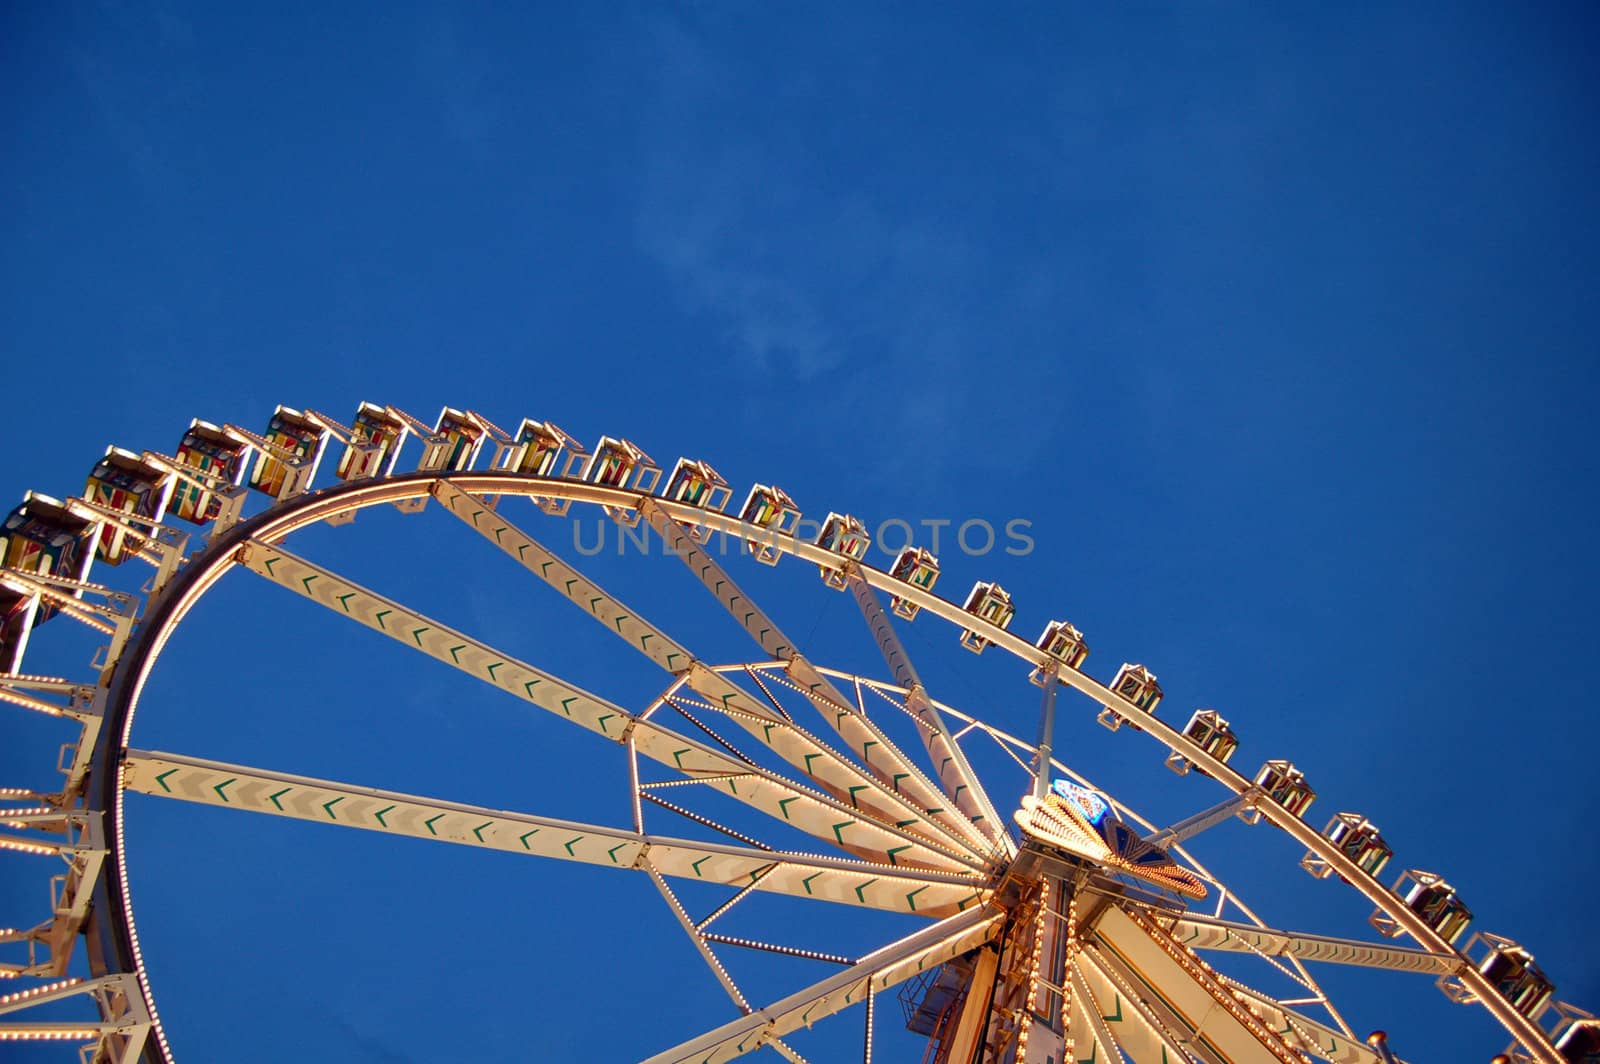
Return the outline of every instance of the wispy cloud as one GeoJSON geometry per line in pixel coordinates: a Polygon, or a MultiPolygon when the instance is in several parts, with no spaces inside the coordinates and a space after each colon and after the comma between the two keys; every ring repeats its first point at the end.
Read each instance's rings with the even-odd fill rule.
{"type": "Polygon", "coordinates": [[[464,42],[459,24],[441,10],[419,27],[418,62],[421,75],[434,92],[440,119],[449,135],[464,146],[479,163],[488,158],[497,113],[485,84],[487,56],[464,42]]]}
{"type": "MultiPolygon", "coordinates": [[[[960,425],[982,394],[993,360],[1034,357],[1011,341],[1015,314],[1047,309],[1055,282],[1032,271],[1001,274],[972,235],[982,229],[959,212],[896,202],[836,183],[836,174],[820,171],[803,135],[759,126],[737,104],[743,92],[780,100],[807,91],[784,80],[809,76],[803,70],[753,73],[713,50],[679,22],[659,21],[652,26],[647,54],[655,74],[655,104],[642,121],[643,159],[637,219],[640,248],[661,266],[688,310],[714,324],[730,371],[771,384],[838,381],[830,402],[843,417],[871,424],[881,437],[917,440],[917,446],[875,454],[875,464],[890,476],[946,476],[965,451],[960,425]]],[[[1013,429],[1021,443],[1044,426],[1026,420],[1013,429]]]]}

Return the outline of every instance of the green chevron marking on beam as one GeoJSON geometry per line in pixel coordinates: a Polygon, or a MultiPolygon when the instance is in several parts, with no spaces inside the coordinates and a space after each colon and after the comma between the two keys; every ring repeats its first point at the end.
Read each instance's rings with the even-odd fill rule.
{"type": "Polygon", "coordinates": [[[387,828],[387,824],[385,818],[387,814],[394,810],[397,806],[393,804],[375,813],[375,818],[380,825],[387,828]]]}
{"type": "Polygon", "coordinates": [[[854,888],[857,895],[858,899],[862,904],[866,904],[863,893],[865,889],[879,880],[875,877],[854,888]]]}
{"type": "Polygon", "coordinates": [[[869,762],[869,751],[871,747],[878,744],[876,740],[868,740],[864,742],[862,749],[862,757],[864,762],[869,762]]]}
{"type": "Polygon", "coordinates": [[[736,788],[737,780],[730,776],[727,781],[731,794],[737,796],[738,793],[736,788]]]}
{"type": "Polygon", "coordinates": [[[653,637],[653,633],[643,633],[640,638],[641,650],[647,652],[648,652],[646,644],[647,640],[653,637]]]}
{"type": "Polygon", "coordinates": [[[431,835],[437,836],[437,832],[433,825],[447,814],[440,813],[424,822],[431,835]]]}
{"type": "Polygon", "coordinates": [[[1124,1019],[1122,1012],[1122,1005],[1120,995],[1114,992],[1114,999],[1115,1011],[1114,1015],[1102,1015],[1102,1019],[1107,1022],[1116,1023],[1122,1023],[1124,1019]]]}
{"type": "Polygon", "coordinates": [[[781,644],[773,650],[774,657],[781,658],[783,657],[782,652],[790,647],[786,644],[781,644]]]}
{"type": "Polygon", "coordinates": [[[822,872],[817,872],[810,876],[803,879],[802,884],[808,895],[814,895],[810,885],[811,881],[823,874],[822,872]]]}
{"type": "Polygon", "coordinates": [[[946,767],[950,764],[953,759],[951,756],[947,756],[941,763],[937,771],[941,777],[943,775],[946,767]]]}
{"type": "Polygon", "coordinates": [[[898,822],[894,825],[898,828],[903,828],[917,823],[918,822],[916,818],[912,818],[898,822]]]}
{"type": "Polygon", "coordinates": [[[479,842],[485,842],[481,831],[493,825],[494,821],[490,820],[474,828],[473,833],[479,842]]]}
{"type": "Polygon", "coordinates": [[[228,803],[229,800],[224,792],[225,788],[235,782],[237,777],[227,779],[212,788],[223,802],[228,803]]]}
{"type": "Polygon", "coordinates": [[[501,537],[506,530],[505,526],[499,526],[492,531],[498,545],[502,542],[501,537]]]}
{"type": "Polygon", "coordinates": [[[920,893],[928,889],[928,885],[923,885],[910,892],[906,896],[906,901],[910,911],[917,911],[914,899],[920,893]]]}
{"type": "Polygon", "coordinates": [[[715,584],[714,593],[721,595],[720,594],[721,589],[725,582],[724,580],[718,579],[715,584]]]}
{"type": "Polygon", "coordinates": [[[322,807],[328,815],[331,820],[336,820],[336,816],[333,811],[332,807],[342,801],[343,801],[345,796],[338,796],[328,802],[324,803],[322,807]]]}
{"type": "Polygon", "coordinates": [[[501,661],[497,661],[487,666],[486,671],[491,681],[495,681],[496,678],[494,674],[496,669],[504,666],[505,662],[501,661]]]}
{"type": "Polygon", "coordinates": [[[166,793],[171,793],[171,789],[166,782],[166,778],[179,771],[176,767],[154,777],[166,793]]]}
{"type": "Polygon", "coordinates": [[[857,988],[852,986],[847,992],[843,1003],[847,1006],[852,1004],[853,995],[857,988]]]}
{"type": "Polygon", "coordinates": [[[614,864],[620,864],[616,856],[616,852],[629,844],[625,842],[621,843],[607,851],[608,855],[614,864]]]}
{"type": "Polygon", "coordinates": [[[960,792],[968,788],[964,783],[957,786],[952,794],[952,799],[958,799],[960,792]]]}
{"type": "Polygon", "coordinates": [[[312,574],[302,579],[302,583],[307,594],[311,595],[311,582],[318,578],[320,574],[312,574]]]}
{"type": "Polygon", "coordinates": [[[757,634],[758,641],[764,644],[766,636],[770,632],[770,628],[762,627],[757,634]]]}
{"type": "Polygon", "coordinates": [[[1096,1064],[1098,1053],[1098,1042],[1091,1042],[1091,1056],[1088,1058],[1077,1059],[1077,1064],[1096,1064]]]}
{"type": "Polygon", "coordinates": [[[541,576],[547,576],[549,567],[554,563],[550,560],[542,562],[540,566],[541,576]]]}
{"type": "Polygon", "coordinates": [[[474,510],[470,517],[471,521],[475,527],[478,525],[478,518],[483,514],[483,510],[474,510]]]}
{"type": "Polygon", "coordinates": [[[728,601],[729,608],[731,607],[736,603],[742,600],[742,595],[732,595],[728,601]]]}
{"type": "Polygon", "coordinates": [[[798,796],[792,796],[781,800],[777,803],[781,813],[786,820],[791,819],[787,809],[787,805],[792,802],[798,800],[798,796]]]}
{"type": "Polygon", "coordinates": [[[942,807],[935,807],[927,810],[929,815],[943,814],[947,811],[942,807]]]}
{"type": "Polygon", "coordinates": [[[461,644],[449,649],[449,651],[455,664],[459,664],[459,659],[458,652],[461,650],[466,649],[467,644],[461,644]]]}
{"type": "Polygon", "coordinates": [[[530,849],[527,839],[533,835],[538,833],[540,829],[534,828],[520,836],[519,839],[525,850],[530,849]]]}
{"type": "Polygon", "coordinates": [[[675,652],[669,652],[666,659],[666,664],[670,672],[672,669],[672,659],[680,655],[675,652]]]}
{"type": "Polygon", "coordinates": [[[421,634],[431,630],[428,626],[421,626],[413,631],[412,633],[414,640],[419,647],[422,646],[420,638],[421,634]]]}
{"type": "Polygon", "coordinates": [[[704,877],[700,869],[700,865],[711,858],[709,855],[692,862],[691,867],[697,877],[704,877]]]}
{"type": "Polygon", "coordinates": [[[774,723],[771,723],[763,725],[764,735],[764,741],[770,746],[772,742],[771,737],[771,731],[776,726],[774,723]]]}
{"type": "Polygon", "coordinates": [[[677,766],[681,771],[683,768],[681,758],[683,754],[691,752],[691,748],[684,748],[671,753],[677,766]]]}
{"type": "Polygon", "coordinates": [[[340,602],[346,613],[350,613],[350,608],[347,601],[358,593],[353,591],[343,595],[337,596],[336,600],[340,602]]]}
{"type": "Polygon", "coordinates": [[[802,1013],[802,1024],[809,1025],[809,1017],[811,1013],[820,1003],[820,1002],[811,1005],[802,1013]]]}
{"type": "Polygon", "coordinates": [[[898,852],[902,852],[911,848],[910,843],[902,846],[891,848],[887,851],[887,855],[891,864],[898,864],[895,856],[898,852]]]}
{"type": "Polygon", "coordinates": [[[605,721],[617,715],[613,713],[608,713],[599,717],[596,722],[601,727],[604,734],[609,734],[605,721]]]}
{"type": "Polygon", "coordinates": [[[750,618],[754,616],[754,611],[750,611],[745,614],[742,622],[745,626],[749,626],[750,618]]]}
{"type": "Polygon", "coordinates": [[[1194,927],[1189,937],[1182,941],[1185,944],[1199,937],[1201,933],[1199,927],[1194,927]]]}
{"type": "Polygon", "coordinates": [[[591,612],[593,613],[597,613],[597,604],[602,600],[602,596],[594,596],[589,600],[591,612]]]}
{"type": "Polygon", "coordinates": [[[575,856],[573,849],[574,845],[583,840],[586,836],[580,835],[575,837],[563,845],[570,856],[575,856]]]}
{"type": "Polygon", "coordinates": [[[964,911],[965,908],[978,898],[978,894],[974,892],[974,894],[963,900],[958,905],[958,912],[964,911]]]}
{"type": "Polygon", "coordinates": [[[527,696],[531,699],[533,696],[532,687],[541,681],[537,679],[533,679],[526,682],[524,686],[527,696]]]}
{"type": "Polygon", "coordinates": [[[391,613],[393,610],[386,609],[378,612],[374,616],[374,620],[378,623],[381,630],[386,630],[386,626],[384,622],[383,618],[391,613]]]}
{"type": "Polygon", "coordinates": [[[281,560],[281,556],[272,556],[264,560],[264,566],[267,570],[269,576],[275,576],[273,570],[273,566],[281,560]]]}
{"type": "Polygon", "coordinates": [[[614,620],[614,624],[619,634],[622,634],[622,622],[631,619],[629,615],[619,613],[614,620]]]}
{"type": "Polygon", "coordinates": [[[290,793],[291,789],[287,787],[269,796],[269,799],[279,811],[283,811],[283,807],[279,799],[284,795],[290,793]]]}
{"type": "Polygon", "coordinates": [[[565,581],[566,592],[570,598],[572,594],[572,585],[577,582],[576,577],[565,581]]]}
{"type": "Polygon", "coordinates": [[[819,752],[810,754],[804,755],[806,774],[815,775],[811,768],[811,763],[813,759],[822,756],[819,752]]]}
{"type": "Polygon", "coordinates": [[[729,693],[721,696],[721,700],[723,704],[724,711],[730,711],[729,702],[733,697],[736,697],[736,693],[729,693]]]}
{"type": "Polygon", "coordinates": [[[561,700],[561,705],[565,714],[571,718],[570,702],[575,701],[577,696],[574,695],[565,699],[561,700]]]}
{"type": "Polygon", "coordinates": [[[525,551],[529,548],[529,544],[524,543],[517,546],[517,554],[519,561],[525,561],[524,556],[525,551]]]}
{"type": "Polygon", "coordinates": [[[864,789],[869,789],[867,784],[853,786],[847,789],[853,807],[860,808],[859,804],[856,797],[857,792],[864,789]]]}
{"type": "Polygon", "coordinates": [[[891,783],[896,793],[900,793],[899,781],[905,778],[909,778],[910,773],[902,773],[893,775],[891,783]]]}
{"type": "Polygon", "coordinates": [[[831,826],[835,833],[836,839],[841,845],[843,844],[842,833],[842,829],[851,825],[853,821],[845,821],[831,826]]]}

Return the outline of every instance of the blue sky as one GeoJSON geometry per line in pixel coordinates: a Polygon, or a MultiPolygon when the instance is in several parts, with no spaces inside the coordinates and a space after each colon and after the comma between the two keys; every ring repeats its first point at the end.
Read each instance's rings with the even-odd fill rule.
{"type": "MultiPolygon", "coordinates": [[[[1141,660],[1161,676],[1168,719],[1214,704],[1243,736],[1242,763],[1291,756],[1322,794],[1309,819],[1352,808],[1377,821],[1406,864],[1449,876],[1486,928],[1522,940],[1575,1004],[1600,1006],[1588,905],[1596,866],[1589,626],[1596,583],[1596,102],[1592,19],[1581,5],[1406,7],[1370,13],[1218,5],[1106,15],[1083,8],[665,6],[272,8],[107,4],[11,7],[0,30],[0,324],[8,398],[0,497],[74,493],[105,444],[170,451],[192,416],[262,428],[276,403],[348,416],[365,399],[432,417],[447,402],[507,422],[548,417],[583,439],[627,435],[660,459],[706,457],[736,486],[777,481],[811,514],[1033,521],[1032,555],[946,556],[947,597],[984,578],[1012,589],[1023,635],[1062,615],[1086,631],[1093,676],[1141,660]]],[[[573,1046],[601,1031],[623,1060],[730,1017],[725,1002],[645,881],[147,802],[131,807],[136,899],[163,1015],[185,1060],[580,1059],[573,1046]]],[[[178,645],[135,730],[135,744],[584,819],[624,822],[616,758],[237,576],[178,645]]],[[[366,521],[307,541],[361,577],[632,698],[656,681],[596,633],[570,631],[558,602],[442,517],[366,521]]],[[[1501,1047],[1487,1024],[1417,979],[1343,980],[1353,1025],[1388,1028],[1414,1061],[1484,1059],[1501,1047]]],[[[1270,922],[1359,935],[1365,908],[1299,873],[1287,842],[1241,826],[1216,833],[1217,862],[1270,922]]],[[[1150,744],[1101,732],[1081,705],[1064,756],[1161,821],[1216,797],[1163,771],[1150,744]]],[[[1032,730],[1034,689],[924,620],[906,638],[945,696],[1032,730]]],[[[750,650],[665,559],[597,561],[621,596],[734,661],[750,650]]],[[[873,667],[853,606],[806,574],[748,574],[780,621],[846,667],[873,667]]],[[[0,765],[19,775],[50,763],[56,736],[8,715],[0,765]]],[[[38,641],[39,668],[93,648],[55,621],[38,641]]],[[[814,1059],[849,1059],[857,1019],[811,1034],[814,1059]]],[[[843,920],[824,929],[861,951],[890,935],[843,920]]],[[[883,1009],[879,1049],[914,1059],[883,1009]]],[[[0,892],[8,910],[34,895],[7,871],[0,892]]],[[[529,529],[560,545],[571,532],[527,512],[529,529]]]]}

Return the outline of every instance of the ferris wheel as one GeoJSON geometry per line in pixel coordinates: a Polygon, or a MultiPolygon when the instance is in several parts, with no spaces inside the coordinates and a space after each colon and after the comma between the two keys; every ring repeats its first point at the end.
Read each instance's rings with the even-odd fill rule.
{"type": "Polygon", "coordinates": [[[59,790],[0,786],[0,843],[9,876],[36,876],[41,911],[0,922],[0,1042],[67,1042],[84,1060],[165,1062],[182,1056],[183,1032],[164,1030],[134,920],[125,822],[130,794],[572,863],[648,881],[728,1002],[697,1034],[663,1039],[650,1064],[725,1061],[759,1051],[801,1061],[796,1035],[848,1009],[862,1013],[862,1057],[870,1062],[881,1002],[892,1001],[933,1062],[1032,1064],[1078,1061],[1394,1064],[1384,1035],[1355,1032],[1311,970],[1320,963],[1416,973],[1455,1001],[1485,1009],[1506,1032],[1505,1061],[1600,1060],[1600,1021],[1560,1000],[1526,948],[1471,926],[1471,912],[1444,877],[1418,868],[1392,869],[1394,854],[1366,816],[1341,810],[1319,829],[1306,817],[1317,793],[1289,760],[1269,759],[1247,774],[1233,764],[1241,742],[1222,715],[1202,708],[1180,726],[1159,716],[1163,692],[1153,671],[1129,661],[1103,683],[1084,671],[1089,644],[1073,623],[1052,618],[1033,641],[1014,633],[1012,596],[992,581],[944,598],[937,555],[908,544],[881,570],[868,563],[869,528],[840,512],[808,522],[783,489],[756,483],[742,499],[707,462],[680,458],[668,472],[627,439],[604,437],[591,449],[549,422],[524,420],[510,433],[477,413],[446,408],[431,425],[393,407],[363,404],[351,422],[280,406],[263,431],[193,421],[172,453],[107,449],[77,498],[28,494],[0,528],[0,700],[68,723],[59,790]],[[318,611],[351,625],[350,647],[397,645],[473,691],[492,689],[555,728],[621,753],[631,822],[607,823],[496,809],[438,797],[139,747],[134,713],[166,646],[223,578],[251,581],[282,610],[318,611]],[[608,691],[608,677],[567,675],[563,660],[523,655],[360,582],[300,545],[309,529],[332,526],[356,543],[377,513],[407,522],[427,510],[467,547],[505,556],[566,624],[590,626],[658,680],[649,698],[630,701],[608,691]],[[1268,924],[1187,849],[1188,840],[1235,818],[1288,836],[1310,876],[1352,889],[1373,906],[1370,930],[1336,935],[1268,924]],[[729,659],[698,645],[699,625],[679,630],[534,533],[600,513],[621,534],[658,545],[650,561],[732,619],[746,647],[729,659]],[[1056,718],[1085,712],[1177,773],[1209,780],[1214,802],[1161,827],[1060,760],[1056,718]],[[781,611],[749,596],[765,567],[815,567],[825,596],[842,596],[883,662],[880,670],[833,668],[778,624],[781,611]],[[1012,699],[1039,707],[1025,735],[924,681],[926,646],[1015,659],[1012,699]],[[783,920],[758,937],[728,933],[731,914],[765,901],[895,915],[894,934],[824,950],[794,943],[783,920]],[[30,673],[28,651],[70,621],[107,640],[76,676],[30,673]],[[766,999],[748,993],[729,958],[740,952],[831,968],[766,999]],[[1260,989],[1238,961],[1294,992],[1260,989]]]}

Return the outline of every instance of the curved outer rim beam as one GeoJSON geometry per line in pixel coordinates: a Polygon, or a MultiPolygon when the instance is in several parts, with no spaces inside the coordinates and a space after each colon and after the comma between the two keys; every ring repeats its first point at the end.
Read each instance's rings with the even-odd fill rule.
{"type": "Polygon", "coordinates": [[[778,820],[788,821],[819,840],[864,857],[936,868],[978,867],[976,862],[823,794],[805,789],[766,769],[740,761],[634,713],[365,588],[279,547],[249,540],[237,553],[242,566],[278,585],[512,695],[620,744],[631,740],[639,752],[686,776],[716,778],[716,788],[778,820]]]}
{"type": "Polygon", "coordinates": [[[785,1035],[860,1002],[923,971],[992,940],[1002,929],[1006,915],[979,909],[957,915],[875,951],[850,968],[754,1012],[647,1059],[643,1064],[688,1064],[693,1061],[720,1064],[761,1047],[767,1040],[785,1035]]]}
{"type": "Polygon", "coordinates": [[[622,869],[653,868],[663,874],[790,896],[938,918],[969,908],[984,896],[982,880],[814,855],[802,855],[641,833],[631,830],[537,816],[166,753],[129,750],[123,766],[123,789],[158,797],[422,839],[622,869]]]}
{"type": "MultiPolygon", "coordinates": [[[[251,536],[272,543],[303,527],[365,506],[425,497],[442,474],[427,472],[342,484],[284,502],[215,537],[152,601],[110,680],[106,726],[100,737],[96,764],[113,765],[127,740],[139,694],[174,627],[229,566],[228,554],[251,536]]],[[[111,971],[136,972],[152,1016],[156,1038],[145,1054],[154,1062],[171,1060],[140,959],[122,849],[122,801],[115,773],[101,771],[94,804],[111,812],[107,837],[117,857],[103,875],[89,927],[90,964],[96,975],[111,971]]],[[[674,502],[571,480],[501,473],[454,473],[449,478],[478,494],[557,498],[625,509],[655,506],[675,520],[740,537],[745,529],[737,518],[674,502]]],[[[1416,914],[1313,829],[1272,802],[1261,805],[1263,816],[1317,855],[1427,950],[1443,953],[1453,950],[1416,914]]],[[[1237,794],[1251,783],[1178,732],[1077,670],[1061,670],[1058,680],[1140,722],[1144,730],[1237,794]]],[[[985,639],[1033,666],[1047,665],[1046,655],[1021,638],[967,613],[955,604],[864,565],[858,572],[873,587],[890,591],[953,624],[978,630],[985,639]]],[[[1460,978],[1497,1020],[1543,1064],[1563,1064],[1544,1032],[1497,993],[1482,974],[1468,968],[1460,978]]],[[[843,566],[839,556],[789,536],[772,535],[780,550],[835,571],[843,566]]]]}
{"type": "Polygon", "coordinates": [[[785,664],[790,684],[804,694],[827,723],[835,730],[873,775],[896,793],[903,793],[930,820],[963,838],[975,853],[989,854],[994,842],[967,818],[947,809],[948,799],[870,718],[854,709],[851,703],[796,647],[791,639],[755,604],[704,546],[689,539],[682,524],[649,502],[640,509],[671,553],[675,554],[763,650],[785,664]]]}
{"type": "Polygon", "coordinates": [[[981,861],[987,854],[946,829],[926,811],[886,787],[881,781],[766,706],[755,702],[716,671],[709,670],[687,649],[501,515],[494,512],[486,502],[442,480],[435,487],[435,493],[447,511],[463,521],[615,635],[674,676],[681,677],[711,705],[829,793],[887,825],[903,826],[930,835],[935,842],[981,861]]]}

